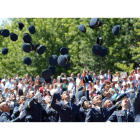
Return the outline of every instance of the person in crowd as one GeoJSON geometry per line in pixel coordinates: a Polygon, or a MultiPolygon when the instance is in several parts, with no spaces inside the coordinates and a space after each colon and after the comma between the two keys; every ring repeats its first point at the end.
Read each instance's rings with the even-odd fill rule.
{"type": "Polygon", "coordinates": [[[63,89],[66,90],[68,89],[68,80],[67,79],[63,79],[63,89]]]}
{"type": "Polygon", "coordinates": [[[108,69],[108,72],[107,79],[112,82],[113,76],[110,69],[109,71],[108,69]]]}
{"type": "Polygon", "coordinates": [[[132,76],[132,81],[136,80],[135,79],[135,70],[133,69],[130,74],[131,78],[132,76]]]}
{"type": "Polygon", "coordinates": [[[130,108],[130,100],[128,98],[124,98],[122,101],[121,106],[122,106],[122,110],[116,111],[114,111],[112,115],[108,118],[107,122],[134,122],[134,116],[133,112],[130,108]]]}
{"type": "Polygon", "coordinates": [[[5,79],[2,79],[1,84],[1,88],[2,94],[4,92],[5,88],[5,82],[6,84],[5,79]]]}
{"type": "Polygon", "coordinates": [[[57,78],[57,82],[56,83],[59,88],[62,83],[62,79],[61,76],[58,76],[57,78]]]}
{"type": "Polygon", "coordinates": [[[76,93],[80,87],[81,79],[81,74],[79,73],[77,74],[76,83],[76,93]]]}
{"type": "Polygon", "coordinates": [[[5,88],[4,93],[3,91],[2,96],[6,98],[10,98],[10,96],[9,89],[7,88],[5,88]]]}
{"type": "Polygon", "coordinates": [[[75,86],[75,85],[74,81],[72,77],[69,78],[68,89],[66,89],[70,92],[71,90],[72,92],[72,90],[75,86]]]}
{"type": "Polygon", "coordinates": [[[18,85],[19,95],[23,95],[23,92],[24,84],[22,80],[22,78],[20,78],[19,81],[18,85]]]}
{"type": "Polygon", "coordinates": [[[96,84],[94,86],[95,90],[96,88],[96,93],[99,92],[100,92],[102,86],[100,84],[99,80],[96,80],[96,84]]]}
{"type": "Polygon", "coordinates": [[[98,78],[96,74],[97,73],[93,73],[92,80],[93,83],[96,83],[96,81],[98,78]]]}
{"type": "Polygon", "coordinates": [[[56,104],[56,100],[58,96],[57,94],[59,94],[59,89],[57,88],[54,92],[52,99],[51,105],[53,109],[54,109],[58,112],[59,116],[59,122],[79,122],[83,121],[81,119],[81,114],[80,114],[78,106],[74,103],[73,102],[72,97],[70,100],[70,96],[68,92],[66,91],[63,92],[61,96],[61,97],[63,101],[61,102],[57,102],[56,104]]]}

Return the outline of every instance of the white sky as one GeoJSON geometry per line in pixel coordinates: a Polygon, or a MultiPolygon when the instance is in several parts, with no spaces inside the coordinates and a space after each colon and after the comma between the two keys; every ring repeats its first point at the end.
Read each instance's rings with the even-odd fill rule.
{"type": "Polygon", "coordinates": [[[3,21],[7,21],[5,20],[9,21],[8,18],[0,18],[0,27],[2,25],[3,21]]]}

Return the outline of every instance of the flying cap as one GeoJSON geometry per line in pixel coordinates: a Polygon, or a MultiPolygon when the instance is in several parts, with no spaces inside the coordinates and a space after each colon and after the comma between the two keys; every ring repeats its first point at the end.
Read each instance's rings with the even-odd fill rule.
{"type": "Polygon", "coordinates": [[[31,34],[34,34],[35,32],[35,28],[32,24],[31,27],[30,25],[28,29],[31,34]]]}
{"type": "Polygon", "coordinates": [[[91,18],[89,26],[90,28],[94,28],[99,26],[100,22],[99,18],[91,18]]]}
{"type": "Polygon", "coordinates": [[[120,33],[121,27],[120,25],[117,25],[112,28],[112,32],[114,35],[118,35],[120,33]]]}
{"type": "Polygon", "coordinates": [[[56,55],[52,55],[49,59],[49,63],[51,66],[55,66],[59,63],[57,63],[58,56],[56,55]]]}
{"type": "Polygon", "coordinates": [[[58,64],[60,67],[64,67],[68,62],[68,58],[64,55],[60,55],[57,60],[58,64]]]}
{"type": "Polygon", "coordinates": [[[84,24],[80,24],[79,27],[78,27],[81,32],[85,33],[86,32],[86,28],[85,28],[84,24]]]}
{"type": "Polygon", "coordinates": [[[29,57],[25,57],[23,60],[24,63],[28,65],[31,65],[32,63],[31,59],[29,57]]]}
{"type": "Polygon", "coordinates": [[[102,48],[101,47],[99,44],[95,44],[94,46],[93,44],[92,51],[95,55],[99,55],[102,48]]]}
{"type": "Polygon", "coordinates": [[[47,46],[41,45],[40,46],[36,48],[37,53],[40,55],[41,55],[46,51],[46,47],[47,46]]]}
{"type": "Polygon", "coordinates": [[[32,49],[32,45],[29,43],[24,43],[22,46],[23,51],[27,53],[29,53],[32,49]]]}
{"type": "Polygon", "coordinates": [[[4,29],[2,30],[1,31],[1,35],[3,35],[3,37],[7,37],[11,34],[10,33],[8,29],[4,29]]]}
{"type": "Polygon", "coordinates": [[[17,24],[19,25],[19,29],[22,30],[24,26],[24,24],[20,22],[17,24]]]}
{"type": "Polygon", "coordinates": [[[14,33],[10,33],[10,38],[12,41],[16,41],[18,39],[18,35],[14,33]]]}
{"type": "Polygon", "coordinates": [[[4,47],[2,50],[2,54],[4,54],[4,55],[8,53],[8,48],[4,47]]]}
{"type": "Polygon", "coordinates": [[[68,49],[66,47],[62,47],[60,50],[60,53],[63,55],[68,54],[68,49]]]}
{"type": "Polygon", "coordinates": [[[102,47],[102,48],[99,55],[102,57],[105,57],[107,55],[108,51],[106,47],[102,47]]]}
{"type": "Polygon", "coordinates": [[[52,71],[50,69],[46,69],[42,71],[41,76],[44,80],[48,80],[52,74],[52,71]]]}
{"type": "Polygon", "coordinates": [[[102,37],[97,37],[97,44],[102,45],[103,44],[103,40],[102,37]]]}
{"type": "Polygon", "coordinates": [[[24,42],[27,43],[31,43],[32,39],[30,35],[27,33],[25,33],[23,37],[24,42]]]}

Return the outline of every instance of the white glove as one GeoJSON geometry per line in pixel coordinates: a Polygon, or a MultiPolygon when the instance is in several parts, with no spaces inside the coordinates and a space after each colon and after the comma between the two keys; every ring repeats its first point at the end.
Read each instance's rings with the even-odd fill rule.
{"type": "Polygon", "coordinates": [[[36,93],[34,96],[35,99],[37,99],[41,94],[38,89],[36,93]]]}
{"type": "Polygon", "coordinates": [[[22,103],[19,107],[19,110],[20,112],[25,109],[25,107],[22,103]]]}
{"type": "Polygon", "coordinates": [[[10,100],[10,98],[8,98],[7,97],[6,102],[9,102],[10,100]]]}
{"type": "Polygon", "coordinates": [[[130,89],[130,92],[134,92],[134,89],[130,89]]]}
{"type": "Polygon", "coordinates": [[[21,120],[25,115],[26,117],[26,111],[24,110],[25,111],[21,111],[19,117],[21,120]]]}
{"type": "Polygon", "coordinates": [[[52,89],[51,91],[51,95],[60,93],[60,88],[58,86],[56,89],[52,89]]]}
{"type": "Polygon", "coordinates": [[[75,95],[75,86],[72,91],[72,94],[75,95]]]}
{"type": "Polygon", "coordinates": [[[127,91],[124,93],[134,92],[134,89],[131,89],[127,91]]]}
{"type": "Polygon", "coordinates": [[[38,102],[41,103],[42,99],[41,93],[38,98],[38,102]]]}
{"type": "Polygon", "coordinates": [[[86,98],[87,97],[83,96],[80,101],[79,104],[81,105],[86,98]]]}

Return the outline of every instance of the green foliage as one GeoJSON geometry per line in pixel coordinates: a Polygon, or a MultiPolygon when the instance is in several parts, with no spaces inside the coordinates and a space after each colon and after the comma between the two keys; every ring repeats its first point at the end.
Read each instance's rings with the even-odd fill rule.
{"type": "Polygon", "coordinates": [[[0,49],[7,46],[10,52],[6,55],[0,54],[0,77],[4,77],[3,76],[5,72],[8,76],[16,75],[18,72],[22,78],[27,73],[34,75],[32,76],[40,75],[42,70],[46,69],[49,65],[48,61],[50,56],[54,54],[59,55],[58,48],[61,47],[68,47],[69,51],[71,68],[70,70],[66,70],[58,66],[56,68],[56,72],[55,76],[63,72],[70,74],[72,72],[76,73],[81,72],[85,68],[94,71],[98,73],[102,67],[105,71],[111,69],[113,72],[118,71],[130,71],[138,66],[140,62],[140,47],[139,49],[140,41],[140,19],[136,18],[129,19],[127,18],[102,18],[103,26],[93,29],[89,28],[89,24],[90,18],[23,18],[17,19],[13,18],[11,21],[11,26],[6,23],[0,28],[6,28],[18,35],[18,40],[15,42],[11,42],[10,37],[4,38],[0,35],[0,49]],[[33,44],[35,45],[38,44],[44,45],[47,47],[47,51],[42,55],[38,55],[34,50],[30,53],[26,53],[22,51],[23,37],[24,33],[28,33],[31,35],[33,44]],[[103,47],[108,47],[108,55],[103,58],[96,56],[92,53],[92,46],[96,43],[97,37],[103,37],[103,47]],[[119,35],[116,36],[112,34],[112,29],[114,25],[121,25],[122,29],[119,35]],[[23,57],[29,56],[32,60],[32,65],[28,66],[23,63],[23,57]],[[30,34],[27,28],[31,25],[34,25],[36,29],[36,34],[30,34]],[[86,28],[86,33],[81,33],[78,29],[79,24],[84,24],[86,28]],[[18,23],[19,21],[24,23],[25,26],[22,31],[18,29],[18,23]]]}

